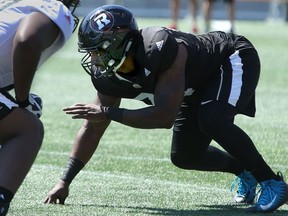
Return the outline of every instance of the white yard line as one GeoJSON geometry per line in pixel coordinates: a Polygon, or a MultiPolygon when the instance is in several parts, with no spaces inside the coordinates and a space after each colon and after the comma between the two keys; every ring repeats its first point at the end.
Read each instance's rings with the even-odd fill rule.
{"type": "MultiPolygon", "coordinates": [[[[143,176],[137,176],[133,174],[130,175],[126,173],[124,174],[118,174],[106,172],[94,171],[88,171],[84,169],[80,172],[85,176],[92,176],[104,178],[115,181],[117,179],[124,180],[128,183],[127,181],[132,182],[134,183],[132,184],[143,184],[144,181],[146,185],[147,184],[156,184],[162,186],[168,186],[177,187],[177,190],[182,189],[180,188],[185,189],[186,192],[187,188],[191,189],[190,190],[195,188],[198,191],[204,191],[211,190],[219,192],[226,192],[230,190],[230,189],[227,185],[227,189],[225,189],[217,187],[211,187],[211,185],[207,186],[201,186],[200,180],[196,185],[195,182],[187,183],[183,183],[175,181],[159,179],[148,178],[143,176]]],[[[52,169],[56,171],[56,170],[63,171],[62,167],[60,168],[56,166],[34,164],[32,169],[41,170],[45,169],[45,172],[52,169]]]]}
{"type": "MultiPolygon", "coordinates": [[[[104,156],[99,154],[99,155],[96,156],[99,158],[106,158],[118,160],[131,160],[136,161],[134,160],[145,161],[154,161],[167,162],[171,163],[170,158],[165,158],[147,157],[142,157],[126,156],[122,156],[112,155],[114,156],[108,155],[110,156],[104,155],[104,156]]],[[[40,154],[53,155],[65,156],[69,157],[69,153],[65,152],[61,152],[43,151],[41,149],[40,154]]],[[[287,165],[279,164],[271,164],[271,167],[274,169],[279,169],[283,171],[288,170],[288,163],[287,165]]]]}
{"type": "MultiPolygon", "coordinates": [[[[119,156],[115,155],[111,156],[104,156],[99,154],[99,155],[96,156],[99,158],[105,158],[121,160],[132,160],[155,161],[165,161],[170,162],[170,159],[168,158],[161,158],[147,157],[143,157],[125,156],[119,156]]],[[[69,154],[66,152],[59,152],[43,151],[41,150],[40,152],[41,154],[52,155],[66,156],[69,157],[69,154]]]]}

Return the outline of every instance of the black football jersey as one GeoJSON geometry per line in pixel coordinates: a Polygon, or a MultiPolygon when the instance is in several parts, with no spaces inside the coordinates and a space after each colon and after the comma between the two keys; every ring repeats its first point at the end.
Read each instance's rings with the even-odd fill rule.
{"type": "Polygon", "coordinates": [[[239,36],[219,31],[201,35],[195,35],[188,33],[173,30],[162,27],[150,27],[140,30],[141,36],[136,47],[135,54],[135,71],[128,74],[117,72],[117,76],[107,77],[95,75],[92,79],[93,84],[98,91],[105,95],[141,100],[147,104],[154,104],[153,95],[157,80],[158,75],[166,70],[171,66],[175,59],[178,51],[178,47],[179,43],[183,43],[187,48],[188,54],[185,71],[186,75],[185,82],[185,96],[192,95],[193,91],[201,89],[215,73],[218,73],[220,67],[225,60],[234,52],[236,48],[247,48],[247,43],[235,43],[239,36]]]}

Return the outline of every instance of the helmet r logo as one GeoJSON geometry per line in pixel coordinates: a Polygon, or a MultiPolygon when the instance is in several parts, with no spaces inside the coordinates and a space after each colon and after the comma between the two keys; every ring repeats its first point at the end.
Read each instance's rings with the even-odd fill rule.
{"type": "Polygon", "coordinates": [[[91,28],[97,31],[109,31],[113,26],[114,22],[114,18],[112,14],[106,11],[103,12],[99,14],[95,14],[95,15],[91,17],[91,28]]]}

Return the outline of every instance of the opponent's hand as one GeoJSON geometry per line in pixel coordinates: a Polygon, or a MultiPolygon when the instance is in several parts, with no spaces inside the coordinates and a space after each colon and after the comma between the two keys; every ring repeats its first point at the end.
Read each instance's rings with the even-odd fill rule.
{"type": "Polygon", "coordinates": [[[43,104],[42,100],[38,95],[31,93],[30,92],[28,97],[25,101],[19,102],[21,101],[17,101],[18,105],[23,108],[27,110],[39,118],[41,117],[42,113],[43,104]]]}
{"type": "Polygon", "coordinates": [[[60,180],[50,191],[48,194],[47,198],[45,199],[44,204],[60,204],[64,205],[65,201],[69,194],[69,188],[68,184],[60,180]]]}
{"type": "Polygon", "coordinates": [[[63,108],[63,111],[67,114],[72,115],[72,118],[75,119],[84,119],[95,122],[102,122],[107,120],[105,112],[102,110],[100,106],[93,104],[74,104],[76,105],[71,105],[73,106],[63,108]]]}

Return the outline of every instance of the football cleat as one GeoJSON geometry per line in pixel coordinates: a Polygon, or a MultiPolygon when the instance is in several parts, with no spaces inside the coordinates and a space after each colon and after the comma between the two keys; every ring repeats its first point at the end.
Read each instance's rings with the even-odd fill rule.
{"type": "Polygon", "coordinates": [[[239,204],[239,203],[243,203],[252,204],[254,201],[256,195],[256,191],[257,181],[251,173],[247,171],[245,171],[238,175],[232,184],[231,188],[231,192],[235,187],[237,183],[238,185],[238,189],[236,194],[233,200],[233,202],[239,204]]]}
{"type": "Polygon", "coordinates": [[[273,212],[288,201],[288,187],[286,183],[283,179],[283,177],[281,173],[276,174],[279,176],[279,180],[275,180],[273,179],[264,181],[259,183],[261,187],[259,196],[256,204],[253,206],[247,209],[247,211],[257,213],[257,212],[262,213],[266,213],[273,212]]]}

